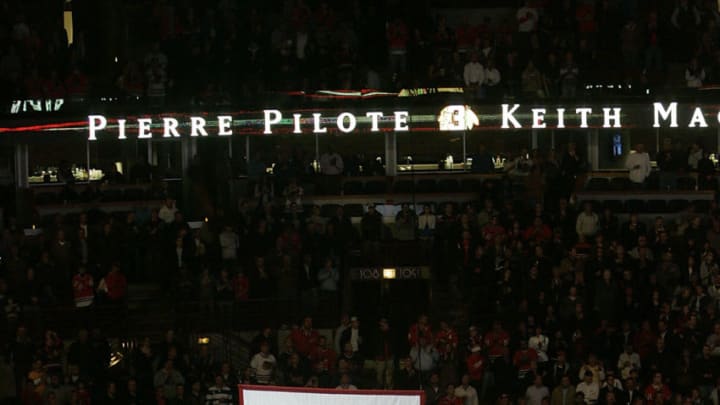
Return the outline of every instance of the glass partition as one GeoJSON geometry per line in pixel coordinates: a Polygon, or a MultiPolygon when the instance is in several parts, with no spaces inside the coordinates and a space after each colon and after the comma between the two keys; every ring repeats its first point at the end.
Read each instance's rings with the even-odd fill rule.
{"type": "Polygon", "coordinates": [[[29,184],[53,183],[61,181],[71,174],[77,181],[87,181],[88,177],[98,177],[99,173],[89,173],[87,165],[87,138],[70,136],[56,137],[42,137],[38,136],[28,143],[28,166],[29,184]]]}
{"type": "Polygon", "coordinates": [[[516,155],[525,149],[529,152],[532,148],[532,131],[526,130],[521,131],[483,132],[474,132],[468,133],[467,140],[467,154],[471,157],[480,153],[483,148],[487,154],[492,156],[496,169],[502,169],[505,160],[516,155]]]}
{"type": "Polygon", "coordinates": [[[398,173],[425,171],[450,170],[463,170],[463,132],[417,132],[415,133],[397,133],[397,153],[398,173]]]}

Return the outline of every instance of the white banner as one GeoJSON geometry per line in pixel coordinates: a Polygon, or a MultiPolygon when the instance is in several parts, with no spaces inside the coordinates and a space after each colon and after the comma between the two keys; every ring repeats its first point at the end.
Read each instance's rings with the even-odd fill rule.
{"type": "Polygon", "coordinates": [[[350,391],[346,390],[316,389],[273,387],[240,386],[240,405],[247,405],[424,405],[424,400],[422,391],[390,391],[360,390],[350,391]]]}

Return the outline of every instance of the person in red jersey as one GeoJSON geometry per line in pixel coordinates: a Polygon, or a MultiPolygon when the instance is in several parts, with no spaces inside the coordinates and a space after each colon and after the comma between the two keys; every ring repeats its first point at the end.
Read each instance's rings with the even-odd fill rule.
{"type": "Polygon", "coordinates": [[[658,372],[654,372],[651,384],[645,389],[644,395],[645,393],[646,403],[648,405],[653,405],[656,403],[665,403],[671,399],[672,393],[668,385],[664,383],[662,373],[658,372]]]}
{"type": "Polygon", "coordinates": [[[424,314],[419,316],[417,323],[412,325],[409,330],[408,336],[408,340],[411,346],[417,346],[420,337],[431,338],[432,336],[432,331],[428,319],[427,315],[424,314]]]}
{"type": "Polygon", "coordinates": [[[466,365],[471,384],[478,390],[481,388],[487,364],[485,357],[482,353],[479,345],[472,347],[472,348],[470,353],[465,360],[466,365]]]}
{"type": "Polygon", "coordinates": [[[314,371],[324,386],[330,382],[335,372],[337,360],[337,354],[333,349],[328,346],[327,338],[324,336],[320,336],[318,340],[318,347],[311,353],[309,358],[311,362],[314,371]]]}
{"type": "Polygon", "coordinates": [[[488,357],[493,360],[505,357],[508,357],[509,353],[508,349],[509,339],[508,333],[503,329],[501,324],[499,321],[495,321],[491,330],[486,333],[484,341],[487,349],[488,357]]]}
{"type": "Polygon", "coordinates": [[[319,335],[317,331],[313,329],[313,318],[308,316],[303,319],[303,325],[292,332],[291,337],[296,351],[306,357],[317,347],[319,339],[319,335]]]}
{"type": "Polygon", "coordinates": [[[439,330],[435,337],[435,344],[441,360],[450,360],[454,359],[458,344],[458,333],[445,321],[441,321],[439,330]]]}
{"type": "Polygon", "coordinates": [[[538,357],[537,352],[533,349],[528,347],[527,341],[521,339],[519,349],[514,353],[513,360],[513,364],[516,368],[518,372],[518,378],[522,380],[536,367],[538,357]]]}
{"type": "Polygon", "coordinates": [[[111,268],[111,271],[103,278],[99,284],[98,289],[100,292],[104,293],[108,301],[112,303],[117,303],[124,300],[127,292],[127,281],[125,275],[120,270],[119,263],[114,263],[111,268]]]}
{"type": "Polygon", "coordinates": [[[92,305],[94,298],[94,281],[92,276],[87,273],[85,267],[78,267],[78,273],[73,278],[72,282],[73,288],[73,293],[76,307],[80,308],[92,305]]]}

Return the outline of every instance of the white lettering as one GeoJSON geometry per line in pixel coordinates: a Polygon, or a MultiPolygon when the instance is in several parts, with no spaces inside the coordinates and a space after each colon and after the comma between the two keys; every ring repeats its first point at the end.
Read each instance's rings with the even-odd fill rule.
{"type": "Polygon", "coordinates": [[[356,117],[352,114],[348,112],[345,112],[338,115],[337,119],[337,123],[338,129],[342,132],[347,133],[351,132],[356,128],[357,124],[356,117]],[[349,125],[345,127],[345,120],[347,120],[349,125]]]}
{"type": "Polygon", "coordinates": [[[163,118],[163,125],[164,129],[163,134],[163,138],[180,137],[180,135],[177,130],[179,124],[176,118],[163,118]]]}
{"type": "Polygon", "coordinates": [[[92,141],[96,140],[96,132],[103,129],[107,127],[107,120],[104,116],[100,115],[88,115],[89,135],[88,140],[92,141]]]}
{"type": "Polygon", "coordinates": [[[203,117],[191,117],[191,137],[204,136],[209,136],[205,129],[206,121],[203,117]]]}
{"type": "MultiPolygon", "coordinates": [[[[26,104],[28,104],[33,111],[42,111],[42,105],[41,100],[37,99],[39,100],[28,100],[27,99],[26,104]]],[[[26,107],[25,110],[26,112],[26,107]]]]}
{"type": "Polygon", "coordinates": [[[371,118],[371,132],[378,132],[379,130],[378,121],[379,123],[379,118],[383,117],[383,113],[381,112],[368,112],[367,114],[366,112],[366,117],[371,118]]]}
{"type": "Polygon", "coordinates": [[[706,120],[702,111],[700,107],[696,107],[693,113],[692,118],[688,126],[689,128],[693,128],[697,127],[706,128],[708,127],[706,120]]]}
{"type": "Polygon", "coordinates": [[[514,129],[521,128],[521,124],[519,122],[513,115],[519,108],[520,104],[514,104],[511,110],[508,104],[502,104],[502,123],[501,128],[505,129],[510,128],[510,124],[512,124],[514,129]]]}
{"type": "Polygon", "coordinates": [[[611,126],[610,121],[613,121],[612,128],[621,128],[621,108],[603,108],[604,119],[603,124],[603,128],[610,128],[611,126]],[[612,114],[611,112],[612,109],[612,114]]]}
{"type": "Polygon", "coordinates": [[[666,110],[662,104],[662,103],[657,102],[653,104],[654,112],[654,121],[653,128],[660,128],[660,118],[664,121],[671,120],[670,127],[673,128],[678,128],[677,119],[677,102],[672,102],[666,110]]]}
{"type": "Polygon", "coordinates": [[[577,108],[576,110],[576,114],[580,114],[581,121],[580,122],[580,128],[588,128],[588,123],[587,119],[588,115],[592,113],[592,109],[590,108],[577,108]]]}
{"type": "Polygon", "coordinates": [[[301,114],[296,114],[298,113],[294,114],[293,115],[294,128],[293,133],[297,134],[301,134],[302,133],[300,125],[301,119],[301,114]]]}
{"type": "Polygon", "coordinates": [[[565,128],[564,117],[565,109],[563,108],[557,108],[557,128],[565,128]]]}
{"type": "Polygon", "coordinates": [[[264,110],[264,134],[272,134],[271,126],[280,122],[282,118],[282,113],[278,110],[264,110]]]}
{"type": "Polygon", "coordinates": [[[225,116],[218,116],[218,136],[228,136],[232,135],[232,131],[231,127],[232,123],[232,117],[224,115],[225,116]]]}
{"type": "Polygon", "coordinates": [[[118,139],[121,140],[127,139],[126,136],[126,126],[125,128],[126,120],[124,119],[119,119],[117,120],[118,126],[118,139]]]}
{"type": "Polygon", "coordinates": [[[396,111],[394,114],[395,127],[394,128],[395,131],[409,131],[409,126],[407,125],[407,121],[410,114],[406,111],[396,111]]]}
{"type": "Polygon", "coordinates": [[[533,120],[532,127],[532,128],[539,129],[546,128],[547,126],[545,122],[544,123],[544,118],[546,111],[546,109],[542,108],[538,108],[536,109],[532,109],[533,120]]]}
{"type": "Polygon", "coordinates": [[[313,116],[313,120],[314,126],[313,133],[327,133],[327,129],[326,127],[324,128],[320,126],[321,113],[314,113],[313,116]]]}
{"type": "Polygon", "coordinates": [[[151,139],[152,137],[151,127],[152,119],[148,118],[141,118],[137,120],[138,124],[138,139],[151,139]]]}

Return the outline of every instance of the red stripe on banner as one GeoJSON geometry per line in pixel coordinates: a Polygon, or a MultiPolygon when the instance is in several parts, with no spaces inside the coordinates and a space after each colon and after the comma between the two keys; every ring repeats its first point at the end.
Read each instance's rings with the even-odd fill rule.
{"type": "Polygon", "coordinates": [[[87,126],[87,121],[76,121],[74,122],[70,122],[47,124],[38,125],[19,127],[0,127],[0,133],[13,132],[27,132],[49,130],[59,128],[63,128],[77,126],[87,126]]]}

